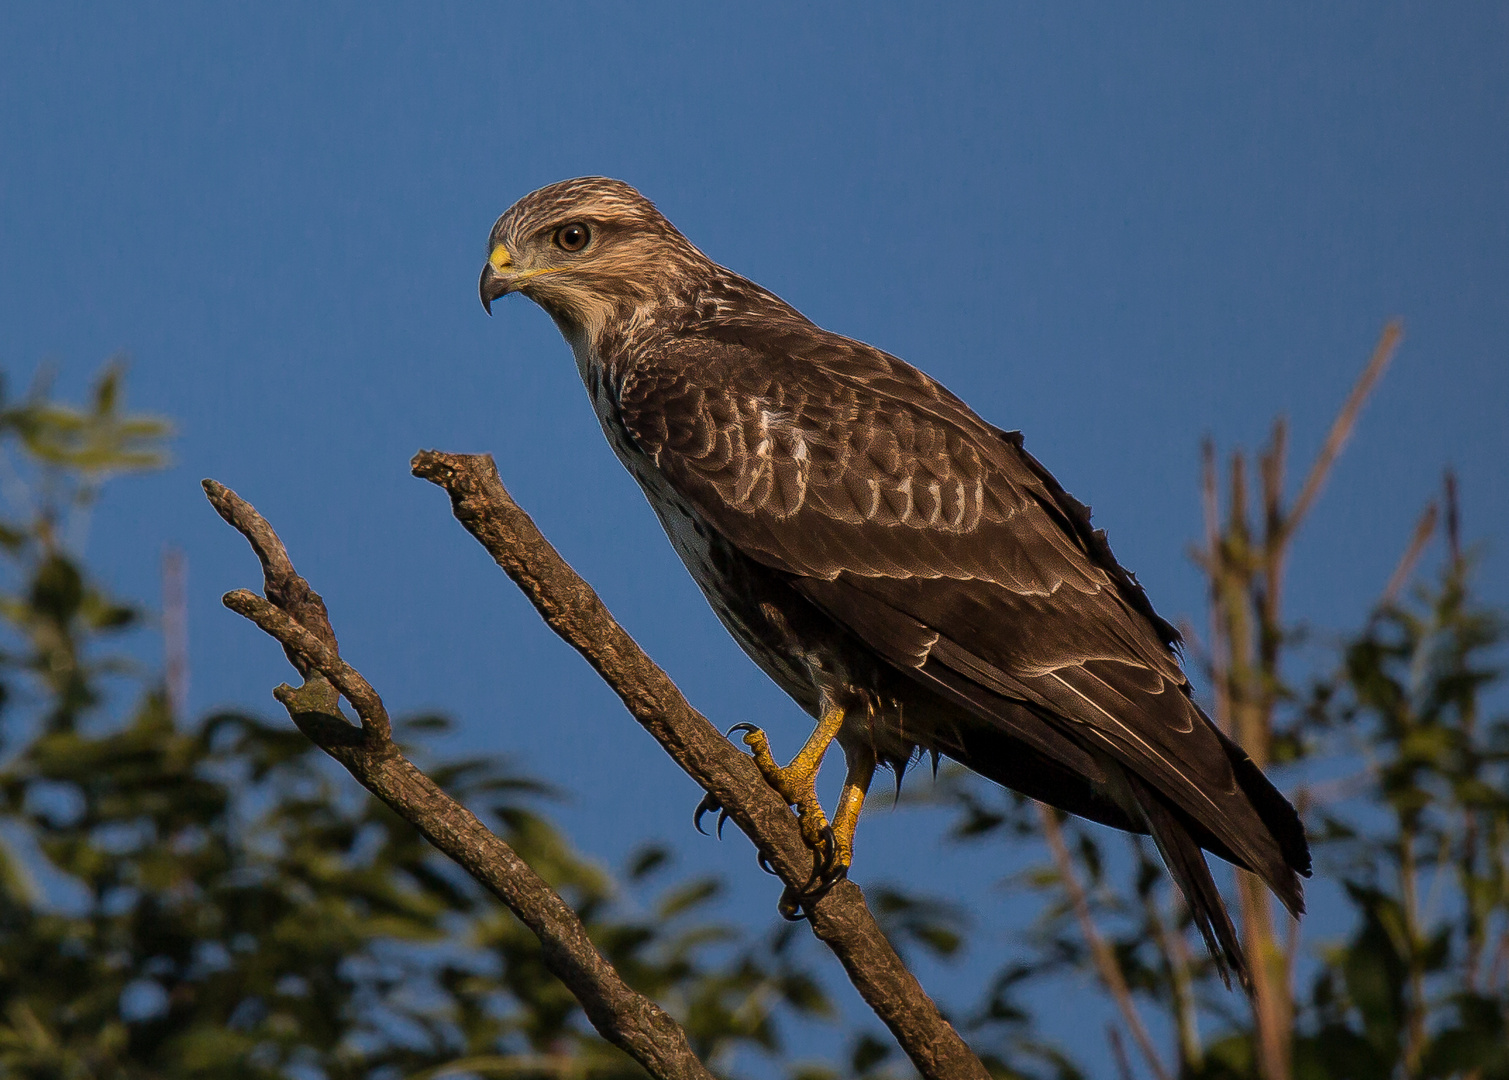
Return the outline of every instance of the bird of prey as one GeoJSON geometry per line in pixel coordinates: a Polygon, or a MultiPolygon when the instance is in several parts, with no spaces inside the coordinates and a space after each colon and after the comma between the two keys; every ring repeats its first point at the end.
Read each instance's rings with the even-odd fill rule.
{"type": "Polygon", "coordinates": [[[1083,507],[1026,451],[1021,434],[994,427],[928,375],[879,349],[822,329],[767,290],[708,259],[630,185],[590,176],[556,183],[521,198],[495,222],[479,286],[483,305],[518,291],[544,308],[567,340],[611,448],[641,486],[673,545],[723,624],[755,662],[818,723],[790,764],[779,766],[761,729],[739,725],[763,775],[797,812],[816,867],[806,890],[786,890],[782,912],[793,917],[849,868],[859,811],[878,764],[901,772],[918,752],[945,756],[1025,796],[1104,824],[1151,835],[1221,970],[1249,980],[1238,939],[1200,849],[1259,875],[1296,916],[1311,861],[1299,816],[1245,753],[1200,711],[1179,663],[1177,630],[1157,615],[1135,577],[1120,565],[1083,507]],[[830,824],[815,794],[814,776],[834,739],[846,756],[847,776],[830,824]]]}

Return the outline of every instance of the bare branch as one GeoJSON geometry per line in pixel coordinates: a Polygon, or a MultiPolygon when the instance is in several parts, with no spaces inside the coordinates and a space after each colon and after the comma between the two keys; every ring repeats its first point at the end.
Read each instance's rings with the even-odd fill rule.
{"type": "Polygon", "coordinates": [[[1133,1071],[1118,1029],[1114,1024],[1107,1023],[1107,1030],[1108,1041],[1111,1047],[1114,1060],[1117,1066],[1117,1074],[1120,1080],[1135,1080],[1135,1075],[1133,1071]]]}
{"type": "MultiPolygon", "coordinates": [[[[722,805],[784,883],[800,891],[810,876],[813,856],[802,840],[796,818],[751,762],[687,702],[676,686],[613,618],[591,587],[571,569],[505,491],[490,455],[455,455],[425,450],[412,460],[413,474],[443,487],[450,495],[455,516],[515,582],[553,630],[581,654],[681,768],[722,805]]],[[[860,994],[890,1030],[919,1072],[926,1078],[988,1077],[986,1070],[901,961],[881,931],[856,884],[844,880],[804,908],[815,935],[833,950],[860,994]]]]}
{"type": "MultiPolygon", "coordinates": [[[[1172,1080],[1138,1013],[1118,960],[1096,925],[1085,891],[1077,876],[1058,821],[1053,812],[1045,804],[1034,802],[1035,808],[1062,884],[1067,893],[1101,979],[1115,1003],[1149,1067],[1158,1080],[1172,1080]]],[[[1112,1027],[1113,1045],[1117,1045],[1112,1027]]]]}
{"type": "Polygon", "coordinates": [[[332,650],[337,649],[337,641],[322,599],[294,569],[285,547],[270,524],[248,503],[231,490],[213,480],[205,480],[202,485],[211,504],[221,516],[248,540],[263,567],[266,597],[312,632],[332,650]]]}
{"type": "Polygon", "coordinates": [[[1438,506],[1433,502],[1428,504],[1418,521],[1409,544],[1392,574],[1380,598],[1379,607],[1385,607],[1392,604],[1413,575],[1414,570],[1426,546],[1434,533],[1438,516],[1438,506]]]}
{"type": "MultiPolygon", "coordinates": [[[[1291,508],[1285,509],[1282,496],[1289,445],[1288,426],[1282,419],[1275,423],[1269,446],[1257,456],[1252,514],[1249,510],[1248,458],[1239,450],[1231,455],[1229,492],[1223,520],[1216,455],[1209,438],[1202,446],[1201,496],[1204,513],[1204,542],[1195,559],[1210,583],[1210,668],[1216,724],[1234,737],[1260,768],[1268,765],[1274,753],[1274,709],[1283,695],[1282,662],[1285,643],[1282,604],[1286,560],[1298,526],[1312,508],[1365,403],[1386,368],[1403,334],[1395,321],[1385,327],[1369,361],[1338,414],[1291,508]]],[[[1292,960],[1299,938],[1298,923],[1290,923],[1284,944],[1278,942],[1268,891],[1255,877],[1238,874],[1239,917],[1253,975],[1252,998],[1256,1028],[1257,1072],[1267,1080],[1290,1080],[1293,1023],[1292,960]]],[[[1415,550],[1402,564],[1389,590],[1396,589],[1419,553],[1415,550]]]]}
{"type": "Polygon", "coordinates": [[[1313,505],[1333,465],[1351,434],[1363,405],[1386,368],[1402,337],[1402,323],[1396,320],[1386,325],[1370,359],[1333,424],[1325,442],[1284,522],[1284,531],[1291,536],[1313,505]]]}
{"type": "Polygon", "coordinates": [[[226,606],[251,620],[280,643],[306,679],[302,687],[279,686],[274,693],[303,732],[367,788],[501,900],[540,939],[544,964],[579,1000],[589,1020],[604,1038],[625,1051],[653,1076],[667,1080],[712,1080],[712,1075],[695,1056],[680,1025],[650,999],[628,987],[593,944],[576,913],[509,846],[407,760],[392,741],[387,711],[372,685],[339,656],[335,636],[322,600],[296,572],[273,528],[249,505],[224,486],[205,480],[205,493],[222,516],[247,538],[264,566],[268,600],[242,589],[225,595],[226,606]],[[359,729],[341,715],[337,692],[352,705],[363,723],[359,729]]]}
{"type": "Polygon", "coordinates": [[[1454,470],[1448,469],[1445,474],[1444,482],[1447,534],[1449,553],[1453,568],[1460,568],[1463,557],[1460,538],[1460,517],[1457,488],[1457,478],[1454,470]]]}
{"type": "Polygon", "coordinates": [[[391,722],[381,698],[365,679],[315,636],[270,601],[243,588],[223,595],[222,602],[227,608],[252,621],[270,636],[301,657],[310,668],[324,677],[355,709],[361,721],[362,729],[380,743],[391,739],[391,722]]]}
{"type": "MultiPolygon", "coordinates": [[[[331,650],[338,651],[338,643],[322,599],[294,569],[283,544],[268,522],[234,492],[213,480],[207,479],[202,485],[211,504],[225,521],[238,530],[249,542],[262,565],[264,576],[264,592],[267,598],[313,634],[331,650]]],[[[306,677],[310,673],[296,653],[285,648],[286,655],[301,675],[306,677]]]]}

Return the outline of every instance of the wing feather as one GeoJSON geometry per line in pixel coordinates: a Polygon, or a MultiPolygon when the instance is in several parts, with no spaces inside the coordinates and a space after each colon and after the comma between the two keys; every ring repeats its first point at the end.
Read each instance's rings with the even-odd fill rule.
{"type": "Polygon", "coordinates": [[[672,487],[745,554],[788,576],[796,586],[893,664],[1074,769],[1106,753],[1204,828],[1218,850],[1262,874],[1294,908],[1297,820],[1273,826],[1276,803],[1250,797],[1251,776],[1237,777],[1226,742],[1193,703],[1175,651],[1178,635],[1153,610],[1136,579],[1118,564],[1088,514],[1022,447],[1020,436],[989,426],[937,383],[893,357],[809,326],[804,333],[723,326],[717,335],[688,337],[658,357],[640,358],[622,380],[617,400],[623,424],[672,487]]]}

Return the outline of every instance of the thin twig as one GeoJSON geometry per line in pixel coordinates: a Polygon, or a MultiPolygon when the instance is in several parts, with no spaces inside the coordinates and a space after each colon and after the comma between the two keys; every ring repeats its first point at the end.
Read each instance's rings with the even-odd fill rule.
{"type": "MultiPolygon", "coordinates": [[[[1177,1032],[1181,1075],[1199,1069],[1203,1059],[1203,1050],[1200,1039],[1198,1003],[1195,996],[1191,957],[1184,937],[1179,931],[1180,922],[1176,918],[1172,925],[1164,918],[1159,906],[1157,893],[1149,892],[1144,899],[1145,912],[1168,967],[1172,999],[1171,1008],[1177,1032]]],[[[1135,844],[1141,852],[1140,837],[1135,844]]]]}
{"type": "MultiPolygon", "coordinates": [[[[679,766],[721,804],[784,883],[801,891],[812,872],[812,854],[803,841],[796,818],[751,762],[686,701],[678,688],[616,621],[590,586],[566,563],[504,489],[491,455],[458,455],[425,450],[413,458],[412,472],[448,491],[455,516],[524,593],[551,628],[582,655],[679,766]]],[[[914,978],[881,931],[856,884],[845,880],[803,907],[814,933],[835,953],[861,996],[892,1033],[924,1078],[967,1077],[986,1080],[986,1069],[914,978]]]]}
{"type": "MultiPolygon", "coordinates": [[[[202,481],[207,497],[221,517],[245,536],[263,567],[265,596],[334,651],[338,652],[338,642],[322,599],[294,569],[282,543],[270,524],[234,492],[213,480],[202,481]]],[[[307,677],[309,672],[302,658],[295,652],[285,648],[285,654],[301,675],[307,677]]]]}
{"type": "Polygon", "coordinates": [[[1114,1060],[1117,1066],[1119,1080],[1135,1080],[1135,1075],[1132,1069],[1119,1031],[1114,1024],[1107,1023],[1107,1034],[1114,1060]]]}
{"type": "Polygon", "coordinates": [[[364,732],[380,743],[391,740],[391,722],[381,698],[361,674],[344,661],[313,634],[270,601],[243,588],[224,594],[222,601],[225,607],[250,620],[266,633],[297,654],[315,671],[322,675],[356,710],[364,732]]]}
{"type": "Polygon", "coordinates": [[[164,651],[164,682],[170,714],[175,717],[187,717],[190,679],[187,620],[186,561],[183,552],[175,547],[164,551],[162,562],[162,632],[164,651]]]}
{"type": "Polygon", "coordinates": [[[1370,359],[1333,424],[1327,438],[1286,518],[1285,532],[1292,534],[1312,507],[1334,463],[1352,432],[1363,405],[1386,368],[1402,337],[1402,322],[1395,320],[1386,325],[1370,359]]]}
{"type": "Polygon", "coordinates": [[[1463,557],[1460,536],[1460,517],[1458,497],[1458,484],[1455,470],[1447,469],[1444,478],[1444,486],[1446,506],[1446,527],[1450,559],[1454,569],[1460,569],[1463,557]]]}
{"type": "Polygon", "coordinates": [[[1378,608],[1390,607],[1413,575],[1416,566],[1435,530],[1438,516],[1438,506],[1433,502],[1428,504],[1417,523],[1410,542],[1391,575],[1378,603],[1378,608]]]}
{"type": "Polygon", "coordinates": [[[1077,876],[1058,821],[1052,810],[1042,803],[1033,803],[1061,881],[1067,893],[1101,979],[1117,1006],[1125,1023],[1157,1080],[1172,1080],[1139,1016],[1124,975],[1112,949],[1100,933],[1091,911],[1086,893],[1077,876]]]}
{"type": "Polygon", "coordinates": [[[1491,989],[1498,986],[1501,980],[1509,985],[1509,927],[1501,935],[1496,949],[1484,984],[1491,989]]]}
{"type": "Polygon", "coordinates": [[[1220,520],[1219,480],[1214,444],[1208,437],[1202,444],[1201,492],[1205,535],[1205,546],[1200,564],[1211,583],[1209,669],[1213,698],[1214,718],[1218,727],[1232,735],[1234,722],[1231,709],[1230,648],[1222,615],[1222,585],[1225,572],[1225,562],[1220,520]]]}
{"type": "Polygon", "coordinates": [[[268,600],[242,589],[225,594],[225,606],[251,620],[282,645],[306,680],[302,687],[280,686],[274,692],[300,730],[437,847],[507,905],[540,940],[544,964],[580,1002],[587,1017],[603,1037],[629,1054],[652,1076],[666,1080],[712,1080],[712,1075],[693,1054],[683,1028],[653,1001],[627,986],[607,959],[595,948],[577,914],[505,843],[404,757],[392,740],[386,707],[366,679],[339,656],[336,638],[322,600],[297,573],[271,526],[247,503],[221,484],[205,481],[206,494],[221,516],[247,538],[264,566],[268,600]],[[353,726],[340,712],[337,691],[357,711],[362,727],[353,726]]]}
{"type": "MultiPolygon", "coordinates": [[[[1301,920],[1292,918],[1287,921],[1287,927],[1283,952],[1285,973],[1295,972],[1303,927],[1301,920]]],[[[1308,785],[1301,785],[1294,793],[1293,804],[1302,821],[1306,820],[1312,809],[1312,799],[1311,790],[1308,785]]]]}

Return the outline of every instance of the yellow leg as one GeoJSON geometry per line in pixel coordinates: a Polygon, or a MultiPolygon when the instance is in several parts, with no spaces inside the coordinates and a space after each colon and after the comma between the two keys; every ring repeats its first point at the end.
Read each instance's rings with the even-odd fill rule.
{"type": "Polygon", "coordinates": [[[826,712],[802,749],[786,767],[780,766],[772,755],[767,737],[763,731],[749,724],[736,725],[731,731],[744,731],[743,742],[750,747],[757,766],[768,782],[797,811],[804,839],[815,851],[827,846],[828,821],[815,793],[815,781],[824,756],[836,737],[845,716],[843,709],[835,707],[826,712]]]}
{"type": "Polygon", "coordinates": [[[803,748],[787,766],[781,767],[773,757],[766,734],[752,725],[742,724],[731,730],[743,730],[743,742],[750,747],[758,768],[773,788],[796,809],[804,840],[814,853],[814,868],[810,879],[802,889],[786,888],[778,908],[786,918],[801,918],[802,904],[813,902],[845,876],[852,862],[855,830],[876,765],[875,756],[868,748],[853,750],[846,754],[848,769],[831,827],[815,793],[815,781],[823,758],[842,726],[845,711],[837,707],[826,712],[803,748]]]}
{"type": "Polygon", "coordinates": [[[849,869],[853,858],[853,841],[862,809],[876,766],[874,754],[866,749],[849,755],[847,775],[834,816],[832,825],[836,849],[833,873],[835,879],[849,869]]]}

